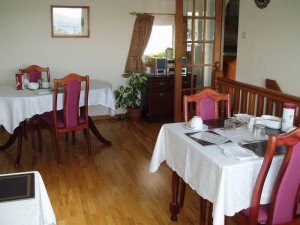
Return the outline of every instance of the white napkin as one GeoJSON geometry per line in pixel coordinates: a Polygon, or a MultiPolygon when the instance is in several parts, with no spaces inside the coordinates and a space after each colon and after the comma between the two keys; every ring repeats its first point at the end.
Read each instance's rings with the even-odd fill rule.
{"type": "Polygon", "coordinates": [[[45,94],[50,93],[50,90],[48,89],[37,89],[39,90],[35,90],[34,93],[39,94],[45,94]]]}
{"type": "Polygon", "coordinates": [[[242,147],[236,144],[232,145],[224,145],[218,146],[222,149],[223,149],[225,155],[228,157],[240,160],[245,160],[259,157],[255,154],[255,153],[248,149],[242,147]]]}

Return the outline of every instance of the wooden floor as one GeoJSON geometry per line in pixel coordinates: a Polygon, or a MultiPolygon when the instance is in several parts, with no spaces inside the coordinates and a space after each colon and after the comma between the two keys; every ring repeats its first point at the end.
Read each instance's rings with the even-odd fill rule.
{"type": "MultiPolygon", "coordinates": [[[[81,132],[76,133],[76,145],[72,145],[71,142],[65,142],[63,134],[60,141],[62,152],[63,166],[57,164],[54,146],[49,131],[43,131],[43,153],[40,154],[32,148],[30,139],[23,141],[23,153],[21,161],[21,167],[15,169],[14,164],[16,156],[16,142],[7,152],[0,152],[0,173],[7,173],[29,171],[40,171],[45,184],[56,216],[58,225],[155,225],[190,225],[199,224],[199,199],[197,194],[187,187],[185,206],[181,210],[177,222],[170,221],[169,204],[171,197],[171,170],[166,164],[162,165],[157,172],[153,173],[148,172],[149,164],[159,130],[162,124],[158,123],[148,123],[144,121],[136,122],[118,121],[113,120],[109,121],[101,121],[96,124],[103,135],[112,142],[112,146],[106,146],[101,143],[91,134],[93,156],[89,158],[86,151],[86,144],[81,132]]],[[[0,140],[2,145],[9,135],[4,130],[0,128],[0,140]]]]}

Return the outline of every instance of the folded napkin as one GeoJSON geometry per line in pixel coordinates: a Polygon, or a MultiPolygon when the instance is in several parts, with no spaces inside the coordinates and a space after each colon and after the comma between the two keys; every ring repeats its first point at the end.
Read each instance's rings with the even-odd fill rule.
{"type": "Polygon", "coordinates": [[[255,153],[248,149],[242,147],[236,144],[232,145],[224,145],[218,146],[222,149],[223,149],[225,155],[228,157],[240,160],[245,160],[259,157],[255,154],[255,153]]]}
{"type": "Polygon", "coordinates": [[[219,145],[224,143],[228,141],[229,141],[229,139],[218,134],[209,132],[198,132],[190,136],[191,137],[200,140],[208,142],[214,144],[219,144],[219,145]]]}
{"type": "Polygon", "coordinates": [[[39,90],[35,90],[34,93],[39,94],[45,94],[50,92],[50,90],[48,89],[37,89],[39,90]]]}

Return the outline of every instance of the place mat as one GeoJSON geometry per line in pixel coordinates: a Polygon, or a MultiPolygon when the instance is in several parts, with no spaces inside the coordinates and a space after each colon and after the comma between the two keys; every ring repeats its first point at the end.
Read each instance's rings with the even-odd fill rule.
{"type": "Polygon", "coordinates": [[[34,173],[29,173],[25,174],[18,174],[14,175],[0,176],[0,202],[1,202],[24,199],[31,198],[35,197],[34,182],[34,173]]]}
{"type": "MultiPolygon", "coordinates": [[[[242,146],[251,150],[257,154],[263,157],[264,157],[265,154],[267,149],[268,141],[263,141],[259,142],[255,142],[247,144],[245,144],[242,146]]],[[[283,154],[284,154],[286,150],[286,146],[284,145],[282,146],[277,146],[275,150],[274,155],[283,154]]]]}
{"type": "Polygon", "coordinates": [[[199,143],[204,146],[220,144],[230,142],[232,142],[226,138],[212,131],[206,131],[204,132],[199,132],[185,133],[185,135],[186,135],[195,141],[199,143]]]}
{"type": "Polygon", "coordinates": [[[223,128],[224,126],[224,120],[226,119],[222,118],[219,118],[221,119],[217,119],[205,120],[202,122],[205,124],[210,128],[223,128]]]}
{"type": "MultiPolygon", "coordinates": [[[[202,122],[210,128],[224,128],[224,121],[229,118],[221,118],[217,119],[205,120],[202,122]]],[[[236,128],[243,126],[244,125],[240,122],[238,121],[234,122],[236,123],[236,128]]]]}

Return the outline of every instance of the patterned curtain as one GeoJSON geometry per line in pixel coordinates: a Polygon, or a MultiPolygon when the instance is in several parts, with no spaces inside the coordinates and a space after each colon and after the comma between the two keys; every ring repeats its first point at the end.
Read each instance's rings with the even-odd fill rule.
{"type": "Polygon", "coordinates": [[[155,17],[148,14],[137,14],[137,16],[135,22],[132,36],[131,43],[129,51],[125,68],[125,72],[132,71],[130,72],[139,73],[144,73],[146,70],[145,66],[142,60],[142,56],[146,48],[151,34],[154,18],[155,17]]]}

